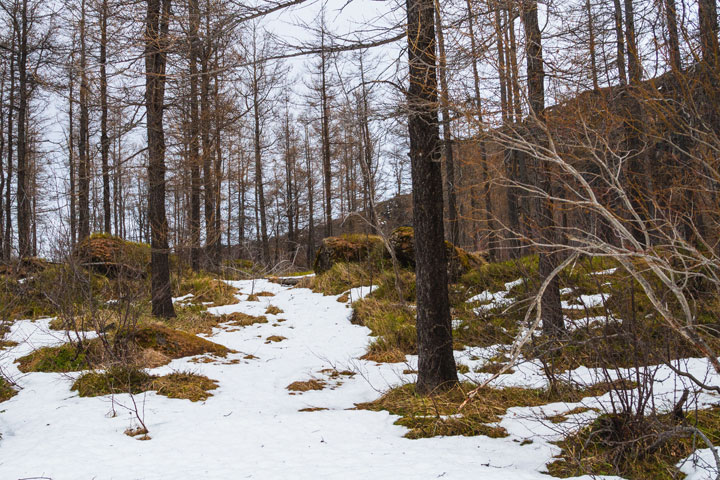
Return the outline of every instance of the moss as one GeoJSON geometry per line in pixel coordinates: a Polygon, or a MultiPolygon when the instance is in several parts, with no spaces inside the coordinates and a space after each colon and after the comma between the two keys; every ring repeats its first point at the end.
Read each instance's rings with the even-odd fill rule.
{"type": "Polygon", "coordinates": [[[178,372],[163,376],[152,381],[152,389],[157,391],[157,394],[166,396],[170,398],[183,399],[187,399],[193,402],[204,401],[212,395],[210,391],[218,388],[217,382],[204,376],[188,372],[178,372]]]}
{"type": "Polygon", "coordinates": [[[181,331],[172,329],[160,324],[144,325],[139,327],[134,331],[125,333],[121,332],[119,335],[128,335],[136,346],[142,349],[150,349],[160,353],[171,359],[179,358],[210,353],[218,356],[225,357],[230,351],[227,347],[220,345],[197,336],[181,331]]]}
{"type": "Polygon", "coordinates": [[[382,270],[387,263],[384,244],[380,236],[359,234],[351,234],[337,237],[329,237],[324,239],[316,254],[313,270],[318,274],[326,272],[336,263],[365,263],[377,270],[382,270]]]}
{"type": "Polygon", "coordinates": [[[167,364],[173,359],[204,354],[211,354],[222,357],[233,351],[223,346],[183,331],[172,329],[160,323],[143,324],[132,330],[113,331],[106,336],[107,346],[98,338],[87,341],[79,345],[69,343],[55,347],[44,347],[16,360],[19,369],[24,372],[64,372],[77,371],[107,365],[113,365],[121,362],[150,368],[167,364]]]}
{"type": "Polygon", "coordinates": [[[14,362],[18,363],[18,368],[22,373],[35,372],[68,372],[88,369],[89,365],[84,350],[68,343],[57,347],[43,347],[34,351],[28,355],[19,358],[14,362]]]}
{"type": "Polygon", "coordinates": [[[150,246],[146,244],[131,242],[106,233],[96,233],[77,244],[73,252],[74,256],[79,259],[82,264],[103,275],[114,277],[120,275],[145,276],[150,263],[150,246]]]}
{"type": "Polygon", "coordinates": [[[194,402],[204,400],[212,395],[209,391],[217,388],[217,382],[206,377],[192,373],[186,372],[173,373],[159,377],[151,375],[136,367],[126,366],[114,366],[103,372],[90,372],[83,375],[75,381],[71,389],[78,392],[80,397],[89,397],[125,393],[137,394],[148,391],[157,391],[157,394],[173,398],[187,399],[194,402]]]}
{"type": "Polygon", "coordinates": [[[90,397],[123,393],[129,393],[136,394],[150,390],[153,379],[155,378],[137,367],[119,366],[114,366],[103,372],[90,372],[83,375],[74,382],[71,388],[72,391],[77,391],[79,396],[84,397],[90,397]]]}
{"type": "Polygon", "coordinates": [[[1,377],[0,378],[0,403],[8,400],[17,394],[17,392],[7,380],[1,377]]]}
{"type": "Polygon", "coordinates": [[[200,272],[195,273],[191,273],[180,280],[176,288],[179,297],[189,294],[193,294],[193,302],[205,304],[211,304],[211,306],[219,306],[238,303],[236,296],[237,290],[225,282],[206,273],[200,272]]]}
{"type": "Polygon", "coordinates": [[[693,425],[698,428],[715,444],[720,440],[720,409],[716,408],[696,411],[681,420],[673,414],[655,415],[645,417],[623,414],[603,414],[590,424],[576,433],[570,435],[558,444],[562,449],[558,459],[547,466],[549,473],[556,477],[564,478],[582,475],[614,475],[633,480],[670,480],[682,477],[675,464],[687,457],[697,448],[707,448],[702,440],[687,433],[681,433],[677,427],[693,425]]]}
{"type": "Polygon", "coordinates": [[[504,430],[489,424],[498,422],[508,408],[524,406],[537,406],[559,401],[576,402],[587,396],[597,396],[608,390],[610,385],[601,383],[585,389],[567,385],[554,390],[538,389],[527,389],[516,387],[497,388],[485,387],[466,405],[460,415],[457,408],[466,400],[468,392],[474,389],[476,385],[469,383],[462,383],[452,388],[437,392],[430,396],[417,395],[414,384],[407,384],[390,390],[380,398],[372,402],[357,404],[356,408],[377,411],[383,410],[401,417],[396,423],[410,429],[406,436],[410,438],[421,438],[439,435],[473,435],[506,436],[504,430]]]}
{"type": "Polygon", "coordinates": [[[353,311],[352,322],[369,328],[372,335],[376,337],[368,348],[368,355],[364,358],[376,361],[385,357],[385,353],[390,352],[393,360],[400,357],[399,352],[402,356],[402,362],[406,354],[417,354],[417,333],[415,325],[415,312],[405,304],[370,298],[365,298],[353,303],[353,311]]]}

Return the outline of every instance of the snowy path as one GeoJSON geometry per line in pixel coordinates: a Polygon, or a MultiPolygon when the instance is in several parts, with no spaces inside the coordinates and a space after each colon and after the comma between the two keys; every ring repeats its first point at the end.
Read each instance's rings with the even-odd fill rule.
{"type": "MultiPolygon", "coordinates": [[[[134,424],[134,413],[122,407],[132,405],[127,395],[115,396],[115,417],[111,397],[81,398],[69,390],[72,380],[68,375],[37,373],[21,376],[11,361],[35,347],[59,342],[59,333],[47,331],[47,321],[17,322],[10,339],[29,341],[8,351],[0,360],[0,367],[16,377],[23,390],[0,407],[0,479],[49,478],[54,480],[153,479],[369,479],[549,479],[539,471],[558,449],[539,436],[534,424],[532,434],[516,410],[501,422],[511,435],[507,438],[453,437],[412,440],[404,439],[405,428],[393,425],[396,418],[382,412],[350,410],[354,403],[376,399],[381,391],[413,377],[401,374],[407,365],[380,365],[359,360],[369,340],[367,329],[349,323],[350,308],[333,296],[323,296],[304,289],[293,289],[257,279],[253,290],[274,292],[274,297],[260,297],[260,302],[247,302],[244,294],[239,304],[211,309],[217,313],[243,312],[263,316],[268,305],[278,306],[285,313],[268,316],[269,323],[242,328],[216,329],[211,340],[241,352],[212,363],[194,363],[182,358],[152,372],[162,374],[174,370],[199,372],[219,381],[219,389],[203,404],[151,394],[136,396],[153,440],[141,442],[122,433],[134,424]],[[336,388],[291,395],[285,388],[290,383],[314,378],[327,380],[330,387],[336,384],[320,371],[327,368],[348,369],[360,372],[352,378],[341,377],[336,388]],[[270,334],[288,338],[278,343],[264,343],[270,334]],[[311,407],[328,408],[322,411],[298,412],[311,407]],[[259,358],[246,361],[247,353],[259,358]],[[281,317],[286,322],[272,324],[281,317]],[[534,442],[520,446],[528,438],[534,442]]],[[[247,295],[252,289],[250,280],[232,283],[247,295]]],[[[540,427],[542,434],[552,433],[540,427]]]]}

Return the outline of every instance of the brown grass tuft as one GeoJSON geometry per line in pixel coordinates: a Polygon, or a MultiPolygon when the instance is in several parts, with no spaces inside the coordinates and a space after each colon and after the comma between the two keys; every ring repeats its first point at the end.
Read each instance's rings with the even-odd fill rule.
{"type": "Polygon", "coordinates": [[[304,392],[312,390],[322,390],[325,386],[325,382],[321,380],[312,379],[305,381],[297,381],[292,383],[286,387],[287,390],[295,392],[304,392]]]}
{"type": "Polygon", "coordinates": [[[271,315],[278,315],[282,313],[284,313],[284,311],[276,306],[273,305],[269,305],[265,313],[271,315]]]}

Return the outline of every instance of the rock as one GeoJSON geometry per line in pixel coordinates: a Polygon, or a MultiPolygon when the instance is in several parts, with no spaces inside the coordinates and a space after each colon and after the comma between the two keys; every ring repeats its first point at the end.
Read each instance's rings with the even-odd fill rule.
{"type": "MultiPolygon", "coordinates": [[[[457,247],[446,241],[446,252],[448,260],[448,277],[451,282],[457,281],[463,274],[474,268],[481,266],[484,262],[481,257],[467,252],[461,248],[457,247]]],[[[400,265],[406,268],[415,268],[414,237],[414,229],[411,227],[399,227],[390,234],[389,241],[392,248],[400,265]]]]}
{"type": "Polygon", "coordinates": [[[377,261],[382,259],[384,255],[384,248],[382,240],[379,236],[360,234],[353,234],[324,238],[317,252],[314,264],[314,269],[315,273],[320,274],[329,270],[335,263],[344,262],[354,262],[377,261]]]}
{"type": "Polygon", "coordinates": [[[77,244],[73,252],[74,257],[84,266],[104,275],[111,277],[117,276],[121,271],[125,274],[142,276],[146,275],[150,260],[150,246],[145,244],[127,241],[115,236],[107,234],[94,234],[77,244]]]}

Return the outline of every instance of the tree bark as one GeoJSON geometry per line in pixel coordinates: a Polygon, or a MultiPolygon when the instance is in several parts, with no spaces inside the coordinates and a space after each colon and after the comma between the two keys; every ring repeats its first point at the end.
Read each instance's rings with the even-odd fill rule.
{"type": "MultiPolygon", "coordinates": [[[[537,0],[528,0],[523,5],[523,22],[526,40],[528,99],[532,119],[530,121],[544,123],[545,94],[544,85],[544,72],[541,34],[538,21],[537,0]]],[[[539,275],[543,281],[548,278],[559,264],[558,255],[551,245],[556,244],[556,235],[551,198],[535,198],[533,202],[536,214],[537,230],[536,238],[538,242],[549,247],[541,247],[539,253],[539,275]]],[[[559,279],[556,275],[546,288],[541,300],[543,329],[546,334],[555,336],[565,330],[561,306],[559,287],[559,279]]],[[[536,186],[549,197],[552,195],[548,169],[537,160],[530,161],[533,166],[536,186]]],[[[535,127],[531,126],[531,130],[537,131],[532,136],[534,141],[544,144],[546,141],[542,126],[535,127]]]]}
{"type": "Polygon", "coordinates": [[[89,90],[87,74],[86,22],[85,8],[86,2],[82,0],[81,5],[81,15],[79,27],[80,47],[80,88],[79,97],[80,108],[78,150],[78,202],[79,211],[78,240],[81,241],[90,235],[90,205],[89,201],[90,187],[89,149],[88,145],[89,137],[89,110],[88,102],[89,90]]]}
{"type": "Polygon", "coordinates": [[[18,55],[18,88],[19,92],[17,149],[18,153],[17,164],[17,207],[18,241],[19,255],[21,259],[31,255],[30,231],[31,217],[31,200],[28,190],[28,134],[27,130],[28,108],[28,80],[27,76],[28,48],[28,21],[27,0],[22,0],[21,15],[21,22],[18,41],[19,48],[18,55]]]}
{"type": "Polygon", "coordinates": [[[407,94],[409,135],[413,193],[413,215],[415,236],[418,354],[418,375],[416,389],[420,394],[429,394],[457,383],[457,375],[452,346],[452,333],[448,294],[448,284],[442,202],[442,179],[439,158],[440,139],[438,121],[434,18],[434,0],[407,0],[407,17],[409,76],[410,82],[407,94]]]}
{"type": "Polygon", "coordinates": [[[103,194],[104,232],[111,233],[112,228],[112,217],[110,197],[109,145],[108,128],[108,104],[107,81],[107,72],[106,68],[107,60],[107,18],[109,14],[108,9],[108,0],[102,0],[100,26],[100,53],[99,57],[100,65],[100,89],[101,111],[101,136],[100,140],[101,148],[101,162],[102,174],[103,194]]]}
{"type": "Polygon", "coordinates": [[[165,206],[165,144],[163,123],[166,63],[167,52],[169,41],[169,27],[171,0],[147,0],[147,12],[145,38],[146,89],[145,93],[148,147],[148,211],[151,234],[151,277],[152,315],[168,318],[175,316],[171,295],[168,243],[167,237],[168,229],[165,206]]]}
{"type": "MultiPolygon", "coordinates": [[[[438,4],[435,10],[436,29],[438,48],[438,69],[440,84],[440,92],[443,139],[443,148],[445,164],[445,185],[448,204],[448,222],[450,229],[449,241],[454,245],[458,244],[460,234],[459,227],[457,203],[455,165],[453,151],[453,145],[451,133],[450,103],[447,80],[447,64],[441,14],[438,4]]],[[[473,66],[476,60],[472,58],[473,66]]]]}

